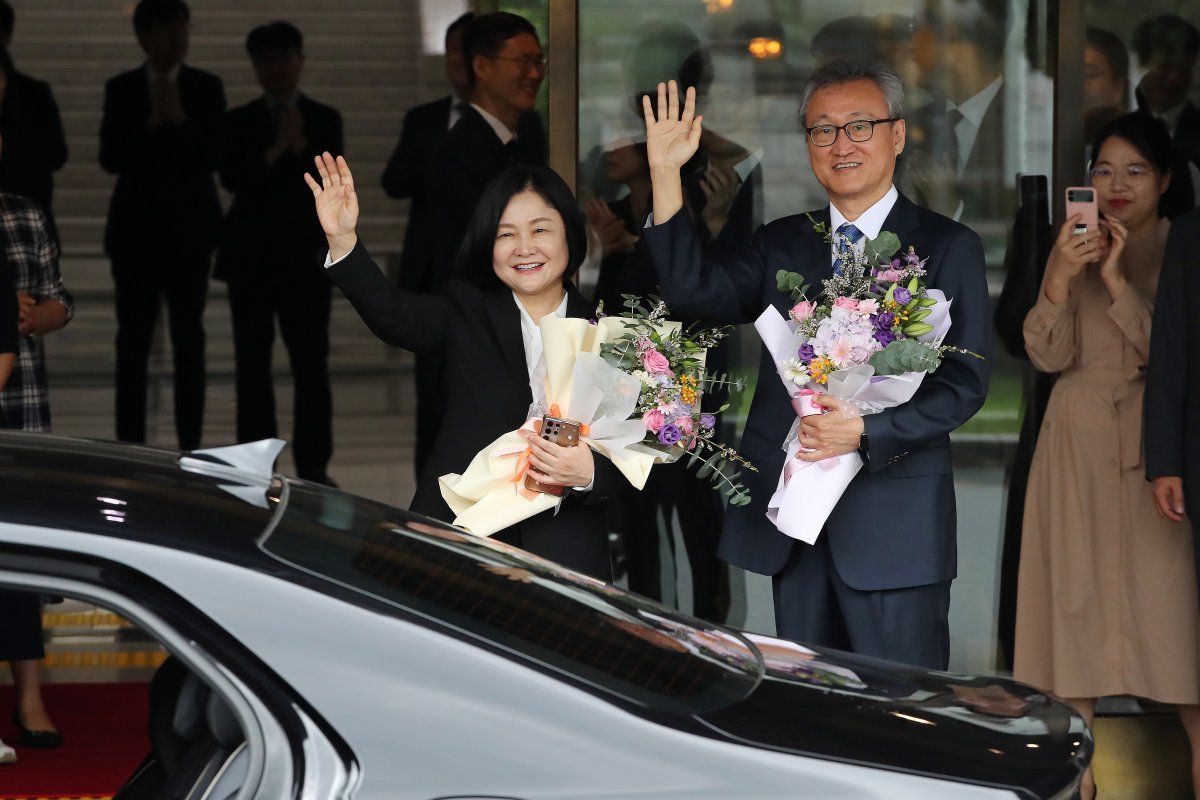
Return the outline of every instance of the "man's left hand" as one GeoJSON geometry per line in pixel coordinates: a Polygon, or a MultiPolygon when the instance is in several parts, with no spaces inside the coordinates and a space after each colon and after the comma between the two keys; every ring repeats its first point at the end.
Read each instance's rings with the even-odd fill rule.
{"type": "Polygon", "coordinates": [[[861,414],[853,404],[827,394],[815,396],[814,401],[828,410],[825,414],[805,416],[802,420],[799,435],[799,443],[810,452],[799,452],[796,457],[801,460],[812,462],[857,451],[865,428],[861,414]]]}

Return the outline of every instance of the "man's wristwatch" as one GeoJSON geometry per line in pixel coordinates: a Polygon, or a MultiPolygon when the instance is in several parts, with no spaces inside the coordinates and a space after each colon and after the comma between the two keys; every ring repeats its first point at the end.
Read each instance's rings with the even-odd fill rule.
{"type": "Polygon", "coordinates": [[[868,459],[869,441],[867,432],[864,430],[860,437],[859,445],[857,451],[865,463],[868,459]]]}

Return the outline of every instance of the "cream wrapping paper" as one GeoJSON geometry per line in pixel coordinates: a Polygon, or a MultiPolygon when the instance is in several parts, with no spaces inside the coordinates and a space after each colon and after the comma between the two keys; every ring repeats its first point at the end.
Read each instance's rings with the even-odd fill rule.
{"type": "MultiPolygon", "coordinates": [[[[606,363],[599,354],[601,345],[614,340],[624,332],[625,322],[621,317],[605,317],[593,325],[586,320],[548,315],[540,321],[546,372],[545,406],[536,401],[522,429],[533,430],[533,423],[555,405],[562,416],[588,426],[581,442],[611,461],[634,486],[642,490],[654,464],[669,460],[665,455],[632,447],[644,439],[647,431],[640,419],[628,419],[634,412],[641,386],[638,379],[606,363]]],[[[474,457],[464,473],[443,475],[439,479],[441,494],[455,515],[454,524],[480,536],[488,536],[536,514],[556,508],[561,498],[523,489],[523,480],[514,481],[518,461],[527,446],[516,430],[501,436],[474,457]]]]}
{"type": "MultiPolygon", "coordinates": [[[[864,464],[857,452],[809,463],[796,458],[801,448],[798,436],[800,421],[798,416],[782,445],[786,454],[775,492],[768,502],[766,515],[776,528],[787,535],[810,544],[815,543],[827,520],[849,484],[864,464]]],[[[868,364],[830,372],[826,389],[829,394],[849,401],[863,414],[875,413],[911,400],[927,373],[911,372],[888,376],[877,376],[868,364]]],[[[774,307],[767,307],[755,323],[755,327],[771,357],[790,396],[797,399],[802,388],[782,376],[781,366],[786,360],[794,358],[805,337],[792,331],[792,327],[774,307]]],[[[917,339],[932,344],[940,344],[949,330],[951,301],[939,290],[930,289],[926,295],[937,300],[925,322],[934,328],[917,339]]]]}

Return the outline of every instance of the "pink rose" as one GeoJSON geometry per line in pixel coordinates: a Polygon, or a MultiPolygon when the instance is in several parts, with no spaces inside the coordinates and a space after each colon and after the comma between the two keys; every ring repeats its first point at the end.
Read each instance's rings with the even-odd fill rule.
{"type": "Polygon", "coordinates": [[[665,417],[661,411],[656,409],[648,412],[643,416],[643,423],[647,430],[653,433],[658,433],[661,429],[665,422],[665,417]]]}
{"type": "Polygon", "coordinates": [[[888,269],[878,272],[876,275],[876,281],[881,284],[894,283],[900,280],[901,276],[899,271],[892,269],[888,269]]]}
{"type": "Polygon", "coordinates": [[[838,297],[834,302],[834,307],[854,311],[858,311],[858,299],[847,297],[838,297]]]}
{"type": "Polygon", "coordinates": [[[668,359],[661,353],[654,349],[648,349],[642,355],[643,363],[648,373],[655,374],[659,374],[670,375],[671,371],[668,359]]]}
{"type": "Polygon", "coordinates": [[[674,425],[675,424],[683,434],[689,436],[693,434],[693,419],[689,416],[683,416],[676,418],[674,425]]]}
{"type": "Polygon", "coordinates": [[[798,302],[791,310],[790,315],[794,321],[803,321],[811,317],[814,311],[814,302],[805,300],[798,302]]]}

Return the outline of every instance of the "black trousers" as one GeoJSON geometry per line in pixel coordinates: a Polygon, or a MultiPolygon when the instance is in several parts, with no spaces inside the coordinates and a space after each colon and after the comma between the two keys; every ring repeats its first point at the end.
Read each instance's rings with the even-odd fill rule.
{"type": "Polygon", "coordinates": [[[23,592],[0,591],[0,661],[40,660],[45,657],[42,635],[41,600],[40,595],[23,592]]]}
{"type": "Polygon", "coordinates": [[[673,545],[674,538],[670,531],[673,513],[678,512],[681,533],[692,578],[693,616],[720,623],[728,607],[726,569],[715,555],[724,516],[720,495],[706,480],[696,477],[696,469],[686,467],[686,458],[672,464],[660,464],[653,467],[644,489],[640,491],[623,481],[619,498],[618,527],[622,534],[630,589],[653,599],[662,600],[658,515],[662,513],[668,529],[668,542],[673,545]]]}
{"type": "Polygon", "coordinates": [[[324,482],[333,450],[332,423],[332,394],[328,367],[331,306],[331,285],[318,266],[309,266],[307,260],[252,275],[230,277],[228,286],[235,348],[237,405],[236,428],[239,443],[278,436],[272,372],[272,357],[276,320],[288,354],[293,380],[293,430],[291,444],[298,478],[324,482]]]}
{"type": "Polygon", "coordinates": [[[842,580],[831,557],[827,531],[823,531],[814,546],[797,541],[784,568],[772,578],[777,634],[782,638],[940,670],[947,669],[949,657],[949,623],[950,581],[914,587],[873,591],[853,589],[842,580]]]}
{"type": "Polygon", "coordinates": [[[112,258],[117,322],[116,347],[116,435],[119,440],[142,443],[146,442],[147,380],[148,360],[161,301],[166,300],[174,371],[174,415],[179,447],[186,450],[199,448],[201,439],[206,384],[204,312],[211,253],[206,250],[201,252],[168,254],[157,252],[152,256],[112,258]]]}

